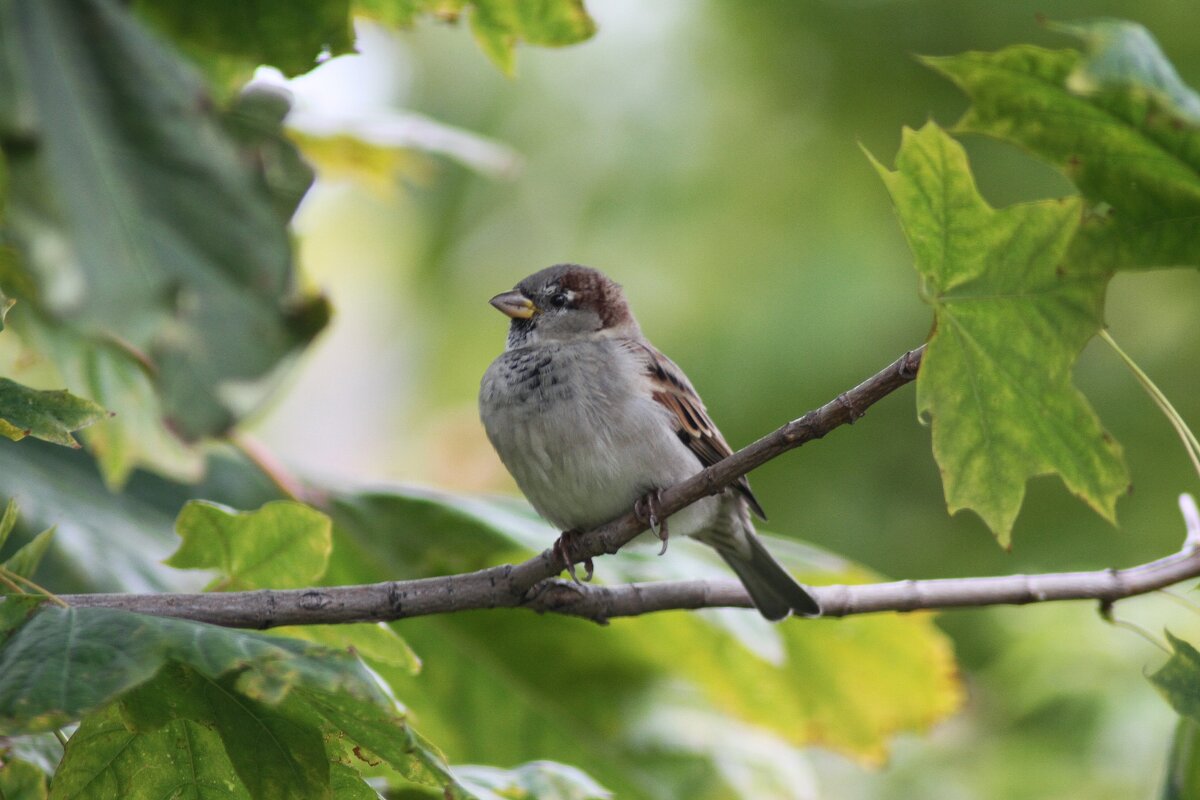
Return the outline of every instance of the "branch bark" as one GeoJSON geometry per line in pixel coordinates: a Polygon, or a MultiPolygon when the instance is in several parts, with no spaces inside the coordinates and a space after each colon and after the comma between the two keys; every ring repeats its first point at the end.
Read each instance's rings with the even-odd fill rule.
{"type": "MultiPolygon", "coordinates": [[[[605,586],[576,584],[560,579],[544,579],[522,595],[512,592],[515,568],[507,566],[443,577],[362,585],[293,590],[192,594],[92,594],[60,596],[70,606],[115,608],[146,614],[179,617],[226,626],[261,629],[278,626],[383,621],[468,610],[521,607],[536,611],[584,617],[598,622],[662,611],[725,607],[752,608],[751,602],[740,583],[732,580],[697,580],[605,586]]],[[[1192,546],[1178,554],[1124,570],[903,581],[871,584],[810,587],[828,618],[891,611],[904,612],[1072,600],[1095,600],[1107,605],[1125,598],[1148,593],[1200,575],[1200,550],[1192,546]]]]}
{"type": "MultiPolygon", "coordinates": [[[[198,594],[103,594],[65,595],[60,598],[73,607],[103,607],[245,628],[380,621],[468,610],[517,607],[589,618],[599,622],[660,611],[722,607],[753,607],[741,584],[732,580],[699,580],[608,586],[580,585],[555,578],[563,569],[550,548],[525,562],[450,576],[352,586],[198,594]]],[[[826,617],[839,617],[876,612],[929,610],[1065,600],[1097,600],[1107,604],[1200,576],[1200,532],[1191,531],[1182,553],[1124,570],[915,581],[811,587],[826,617]]],[[[784,426],[662,494],[662,508],[667,515],[720,490],[759,465],[860,418],[871,405],[915,378],[924,348],[911,351],[858,386],[784,426]]],[[[632,512],[577,538],[575,550],[580,556],[612,553],[646,529],[632,512]]]]}

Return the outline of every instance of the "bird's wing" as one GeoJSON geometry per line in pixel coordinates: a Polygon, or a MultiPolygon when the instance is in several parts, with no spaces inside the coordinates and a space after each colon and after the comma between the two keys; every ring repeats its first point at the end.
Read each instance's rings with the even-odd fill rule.
{"type": "MultiPolygon", "coordinates": [[[[649,380],[653,399],[671,412],[676,434],[705,467],[713,465],[732,454],[732,450],[708,414],[702,401],[682,370],[663,354],[646,342],[630,339],[621,342],[643,365],[649,380]]],[[[747,479],[743,476],[733,485],[746,499],[750,508],[762,519],[766,519],[765,513],[752,492],[747,479]]]]}

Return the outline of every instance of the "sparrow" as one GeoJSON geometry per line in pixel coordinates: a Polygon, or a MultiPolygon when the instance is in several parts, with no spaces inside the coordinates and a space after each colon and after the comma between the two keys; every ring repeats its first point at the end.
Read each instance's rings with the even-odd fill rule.
{"type": "MultiPolygon", "coordinates": [[[[667,522],[658,512],[659,493],[733,453],[684,372],[645,338],[620,286],[599,271],[575,264],[560,264],[536,272],[489,302],[511,319],[505,351],[492,362],[482,378],[479,401],[481,419],[490,442],[536,512],[564,533],[554,546],[566,569],[575,577],[570,537],[619,517],[632,508],[660,537],[666,550],[667,522]]],[[[720,494],[706,497],[670,516],[670,530],[711,545],[738,576],[759,612],[770,621],[780,620],[792,613],[819,616],[819,603],[772,557],[755,533],[749,512],[766,519],[744,476],[720,494]]]]}

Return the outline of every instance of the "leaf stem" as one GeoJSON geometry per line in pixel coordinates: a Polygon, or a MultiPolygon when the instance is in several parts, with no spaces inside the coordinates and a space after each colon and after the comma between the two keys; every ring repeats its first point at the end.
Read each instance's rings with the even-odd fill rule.
{"type": "Polygon", "coordinates": [[[1098,336],[1106,342],[1131,371],[1147,393],[1159,407],[1178,434],[1199,478],[1200,476],[1200,442],[1165,395],[1149,377],[1115,341],[1106,329],[1101,329],[1098,336]]]}
{"type": "Polygon", "coordinates": [[[17,581],[34,591],[32,593],[43,595],[52,602],[64,608],[70,608],[69,604],[50,591],[29,579],[0,565],[0,577],[7,583],[19,592],[23,594],[27,593],[17,585],[17,581]]]}
{"type": "Polygon", "coordinates": [[[1172,652],[1165,642],[1161,641],[1140,626],[1135,623],[1109,615],[1106,619],[1111,625],[1127,630],[1134,633],[1144,640],[1161,650],[1169,656],[1172,652]]]}

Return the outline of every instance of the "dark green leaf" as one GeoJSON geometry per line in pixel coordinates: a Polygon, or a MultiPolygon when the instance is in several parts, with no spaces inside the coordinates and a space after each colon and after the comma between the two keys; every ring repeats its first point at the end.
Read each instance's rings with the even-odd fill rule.
{"type": "Polygon", "coordinates": [[[135,7],[138,12],[185,47],[240,58],[252,64],[271,64],[291,76],[311,69],[322,52],[341,54],[352,50],[349,0],[297,0],[285,4],[262,1],[217,0],[200,4],[179,0],[139,0],[135,7]]]}
{"type": "Polygon", "coordinates": [[[1161,796],[1162,800],[1194,800],[1200,796],[1200,725],[1192,718],[1183,718],[1178,721],[1170,750],[1163,790],[1161,796]]]}
{"type": "Polygon", "coordinates": [[[225,128],[248,160],[258,165],[258,174],[274,203],[276,212],[283,223],[289,222],[314,179],[314,171],[304,159],[290,137],[285,134],[282,126],[291,106],[290,98],[283,89],[263,84],[251,84],[233,99],[223,117],[225,128]]]}
{"type": "Polygon", "coordinates": [[[45,608],[11,636],[0,653],[0,732],[30,732],[46,730],[81,717],[152,677],[168,661],[183,662],[213,681],[238,670],[237,690],[265,703],[277,702],[296,685],[303,684],[332,692],[343,691],[369,702],[388,703],[372,679],[352,656],[308,643],[170,618],[158,618],[107,609],[69,609],[45,608]]]}
{"type": "Polygon", "coordinates": [[[3,39],[1,58],[17,65],[21,91],[31,97],[36,115],[36,146],[6,151],[11,172],[12,234],[23,250],[37,288],[36,301],[48,316],[97,337],[115,336],[148,355],[167,416],[183,436],[193,438],[225,431],[265,390],[260,381],[286,357],[310,339],[328,317],[325,301],[299,298],[294,290],[289,239],[264,181],[228,137],[199,78],[135,22],[124,7],[104,0],[16,0],[3,6],[3,27],[16,33],[3,39]]]}
{"type": "Polygon", "coordinates": [[[139,732],[153,731],[183,720],[199,723],[211,729],[220,737],[230,764],[255,800],[330,797],[329,766],[321,733],[313,724],[286,715],[278,708],[250,698],[234,689],[232,677],[213,679],[180,664],[169,664],[152,680],[135,688],[121,699],[122,714],[130,727],[139,732]]]}
{"type": "Polygon", "coordinates": [[[52,782],[52,797],[63,800],[161,800],[168,797],[183,800],[250,800],[251,795],[238,779],[218,735],[207,727],[185,720],[175,720],[156,730],[138,732],[126,727],[115,704],[88,715],[68,742],[62,763],[52,782]]]}
{"type": "Polygon", "coordinates": [[[24,625],[46,598],[41,596],[22,594],[3,594],[3,600],[0,604],[0,645],[4,644],[17,629],[24,625]]]}
{"type": "Polygon", "coordinates": [[[32,578],[53,539],[54,529],[47,529],[36,536],[0,565],[0,568],[25,578],[32,578]]]}
{"type": "Polygon", "coordinates": [[[15,441],[30,436],[70,447],[79,447],[71,433],[96,422],[105,416],[105,410],[92,401],[72,395],[65,390],[41,391],[28,388],[6,378],[0,378],[0,434],[15,441]]]}
{"type": "Polygon", "coordinates": [[[166,563],[177,568],[218,570],[223,577],[218,581],[222,589],[241,590],[263,588],[299,588],[311,585],[325,572],[331,548],[331,522],[327,516],[301,503],[289,501],[275,501],[253,512],[239,512],[202,501],[193,501],[184,506],[176,521],[176,530],[184,542],[166,563]]]}
{"type": "Polygon", "coordinates": [[[393,24],[409,26],[420,16],[428,14],[443,20],[456,20],[463,12],[468,15],[470,28],[479,46],[501,70],[510,75],[515,72],[515,46],[520,43],[547,46],[563,46],[577,43],[592,37],[596,25],[587,13],[582,0],[354,0],[355,12],[393,24]]]}
{"type": "MultiPolygon", "coordinates": [[[[162,591],[180,588],[183,574],[160,563],[178,543],[172,529],[174,516],[187,495],[168,494],[169,512],[148,501],[146,492],[128,491],[112,494],[101,481],[92,458],[85,453],[38,442],[12,443],[0,438],[0,495],[23,498],[22,514],[26,527],[35,530],[53,526],[56,530],[56,548],[72,560],[56,564],[70,588],[57,587],[64,591],[162,591]]],[[[153,481],[154,488],[162,493],[163,482],[153,481]]],[[[193,589],[201,588],[198,580],[194,585],[182,584],[193,589]]]]}
{"type": "Polygon", "coordinates": [[[1164,696],[1177,713],[1195,722],[1200,722],[1200,653],[1189,643],[1174,636],[1168,630],[1167,637],[1173,652],[1167,662],[1157,671],[1149,676],[1150,680],[1164,696]]]}
{"type": "Polygon", "coordinates": [[[876,164],[892,196],[922,280],[922,297],[934,307],[935,324],[917,381],[918,411],[932,419],[934,453],[941,470],[950,513],[967,507],[980,515],[1006,547],[1030,477],[1057,473],[1070,490],[1108,520],[1115,521],[1115,500],[1127,491],[1129,479],[1120,448],[1103,429],[1089,403],[1071,383],[1071,367],[1081,349],[1099,328],[1107,273],[1064,274],[1059,268],[1079,221],[1079,202],[1071,197],[993,210],[977,192],[962,147],[931,122],[918,132],[906,129],[894,172],[876,164]]]}
{"type": "Polygon", "coordinates": [[[409,780],[435,785],[463,797],[438,750],[409,727],[368,671],[352,655],[303,642],[169,618],[158,618],[105,609],[65,609],[48,607],[17,630],[0,651],[0,733],[48,730],[122,698],[128,721],[142,733],[183,718],[211,725],[224,741],[234,768],[255,797],[322,796],[296,787],[328,785],[327,762],[317,724],[379,755],[409,780]],[[270,769],[251,760],[270,751],[270,769]]]}
{"type": "Polygon", "coordinates": [[[1063,266],[1071,272],[1200,265],[1200,127],[1188,119],[1191,91],[1168,78],[1175,73],[1148,36],[1116,23],[1093,27],[1086,24],[1068,27],[1091,41],[1098,51],[1089,60],[1076,51],[1052,51],[1030,46],[1011,47],[994,53],[975,52],[925,61],[957,83],[971,97],[972,106],[956,126],[959,131],[983,133],[1020,145],[1063,171],[1089,202],[1083,222],[1063,266]],[[1105,51],[1105,41],[1126,47],[1124,56],[1105,51]]]}

